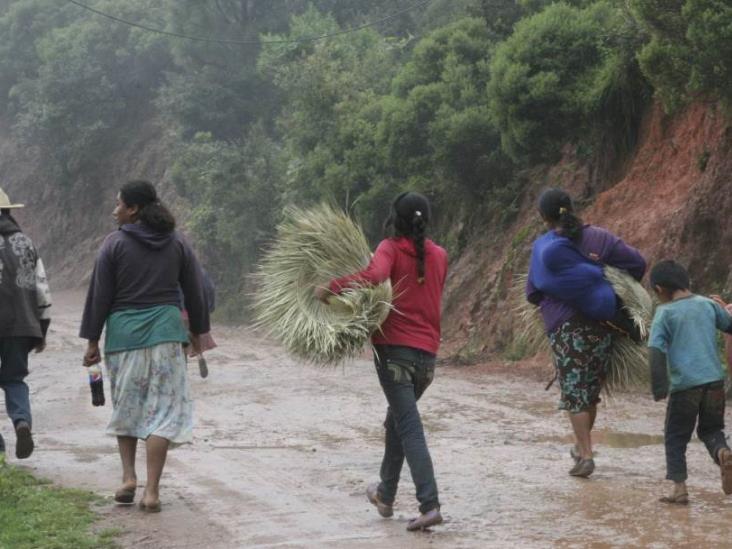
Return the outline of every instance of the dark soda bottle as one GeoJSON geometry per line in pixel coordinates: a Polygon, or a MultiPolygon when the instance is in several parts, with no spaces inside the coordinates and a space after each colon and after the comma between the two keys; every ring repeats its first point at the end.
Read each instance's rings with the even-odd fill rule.
{"type": "Polygon", "coordinates": [[[88,367],[89,382],[91,390],[92,400],[93,406],[103,406],[105,402],[102,373],[100,366],[96,364],[88,367]]]}

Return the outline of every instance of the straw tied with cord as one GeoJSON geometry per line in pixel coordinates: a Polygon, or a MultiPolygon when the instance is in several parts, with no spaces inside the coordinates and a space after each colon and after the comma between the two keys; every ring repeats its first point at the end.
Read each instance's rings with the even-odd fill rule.
{"type": "MultiPolygon", "coordinates": [[[[610,363],[605,388],[607,392],[624,391],[647,387],[649,383],[648,352],[644,344],[635,342],[631,337],[616,330],[612,345],[610,363]]],[[[638,329],[642,338],[647,338],[652,319],[653,307],[652,298],[642,285],[626,272],[610,266],[604,266],[604,275],[624,305],[624,309],[638,329]]],[[[530,352],[551,351],[539,308],[526,301],[523,291],[528,275],[517,276],[514,286],[513,298],[516,304],[515,310],[522,322],[523,330],[517,340],[524,345],[530,352]]]]}
{"type": "Polygon", "coordinates": [[[322,205],[307,210],[291,207],[285,211],[284,220],[278,227],[276,238],[262,260],[256,276],[258,289],[253,299],[257,325],[284,346],[289,353],[308,362],[323,365],[335,365],[359,355],[370,342],[371,335],[380,327],[392,309],[392,288],[390,283],[350,288],[339,295],[330,296],[327,304],[317,299],[313,290],[316,286],[323,286],[333,279],[359,271],[368,265],[372,253],[362,230],[348,215],[327,205],[322,205]]]}

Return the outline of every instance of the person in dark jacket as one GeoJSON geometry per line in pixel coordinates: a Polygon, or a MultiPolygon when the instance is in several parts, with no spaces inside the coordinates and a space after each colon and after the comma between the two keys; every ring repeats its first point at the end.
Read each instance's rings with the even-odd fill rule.
{"type": "Polygon", "coordinates": [[[380,472],[381,482],[369,485],[366,496],[384,518],[393,515],[393,505],[404,460],[408,463],[419,503],[420,516],[408,522],[407,529],[411,531],[424,529],[442,522],[437,486],[417,402],[433,381],[436,357],[440,345],[441,317],[441,300],[447,272],[447,255],[444,249],[426,237],[426,228],[430,220],[430,205],[426,197],[413,191],[398,195],[394,202],[388,224],[393,226],[395,236],[383,240],[378,246],[367,268],[360,272],[330,282],[329,287],[316,289],[316,296],[325,301],[330,294],[338,294],[352,286],[375,285],[390,279],[394,287],[393,309],[379,330],[372,337],[376,370],[387,401],[385,450],[380,472]]]}
{"type": "Polygon", "coordinates": [[[191,248],[175,229],[175,220],[158,198],[154,187],[147,181],[133,181],[124,185],[119,193],[113,215],[120,229],[106,237],[96,261],[87,296],[80,333],[89,342],[83,363],[88,366],[101,361],[99,341],[104,325],[106,329],[104,347],[106,364],[111,382],[113,413],[106,433],[117,437],[123,470],[122,485],[114,496],[117,503],[133,503],[137,484],[135,458],[138,439],[145,441],[147,452],[147,484],[139,506],[147,512],[160,511],[159,484],[169,446],[190,442],[192,438],[192,402],[189,394],[183,345],[189,343],[189,336],[181,320],[178,289],[182,289],[190,323],[190,343],[195,353],[199,348],[198,335],[209,332],[209,314],[199,264],[191,248]]]}
{"type": "MultiPolygon", "coordinates": [[[[24,234],[11,214],[12,209],[22,208],[23,204],[13,204],[0,188],[0,386],[4,390],[7,413],[13,423],[16,434],[16,458],[26,459],[33,453],[32,422],[29,389],[24,380],[28,373],[28,357],[31,350],[42,352],[45,347],[45,340],[50,322],[50,293],[43,264],[30,238],[24,234]]],[[[4,440],[0,434],[0,456],[5,452],[4,440]]]]}
{"type": "Polygon", "coordinates": [[[539,212],[550,231],[536,240],[534,244],[526,290],[526,299],[540,309],[553,352],[561,393],[559,408],[568,412],[576,442],[570,453],[576,464],[569,470],[569,475],[586,478],[591,475],[595,467],[592,448],[591,434],[596,418],[600,394],[607,377],[613,332],[604,321],[614,319],[618,308],[617,298],[612,289],[602,278],[602,265],[608,265],[624,270],[639,281],[645,273],[646,261],[639,252],[605,229],[585,224],[575,215],[572,200],[566,192],[560,189],[548,189],[539,198],[539,212]],[[579,272],[563,273],[568,263],[579,272]]]}

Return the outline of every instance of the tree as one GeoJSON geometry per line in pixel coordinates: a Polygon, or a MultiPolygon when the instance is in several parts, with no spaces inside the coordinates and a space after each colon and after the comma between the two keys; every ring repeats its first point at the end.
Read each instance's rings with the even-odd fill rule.
{"type": "Polygon", "coordinates": [[[644,102],[644,82],[639,76],[634,58],[634,34],[621,10],[605,2],[599,2],[586,8],[577,8],[561,3],[549,5],[545,10],[520,21],[512,35],[497,48],[491,64],[491,79],[487,90],[491,113],[500,130],[504,150],[517,161],[524,163],[555,161],[565,143],[584,142],[591,150],[597,137],[605,132],[607,122],[634,129],[644,102]]]}
{"type": "Polygon", "coordinates": [[[654,86],[656,92],[668,110],[674,110],[700,94],[730,100],[732,95],[732,5],[722,0],[631,0],[632,12],[652,38],[639,52],[638,57],[642,70],[654,86]]]}
{"type": "Polygon", "coordinates": [[[225,308],[225,316],[241,316],[246,302],[246,275],[253,271],[260,250],[274,231],[280,209],[281,184],[283,171],[279,149],[259,126],[253,126],[243,140],[227,143],[214,140],[210,134],[200,133],[189,143],[180,148],[172,172],[172,178],[178,189],[191,203],[192,209],[189,228],[197,240],[207,267],[215,276],[225,308]]]}

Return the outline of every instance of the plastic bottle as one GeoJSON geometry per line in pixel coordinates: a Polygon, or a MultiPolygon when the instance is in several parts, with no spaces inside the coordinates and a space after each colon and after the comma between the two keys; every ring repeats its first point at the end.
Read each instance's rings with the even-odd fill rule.
{"type": "Polygon", "coordinates": [[[102,371],[98,363],[88,367],[89,382],[91,390],[92,400],[93,406],[103,406],[105,403],[103,383],[102,371]]]}

